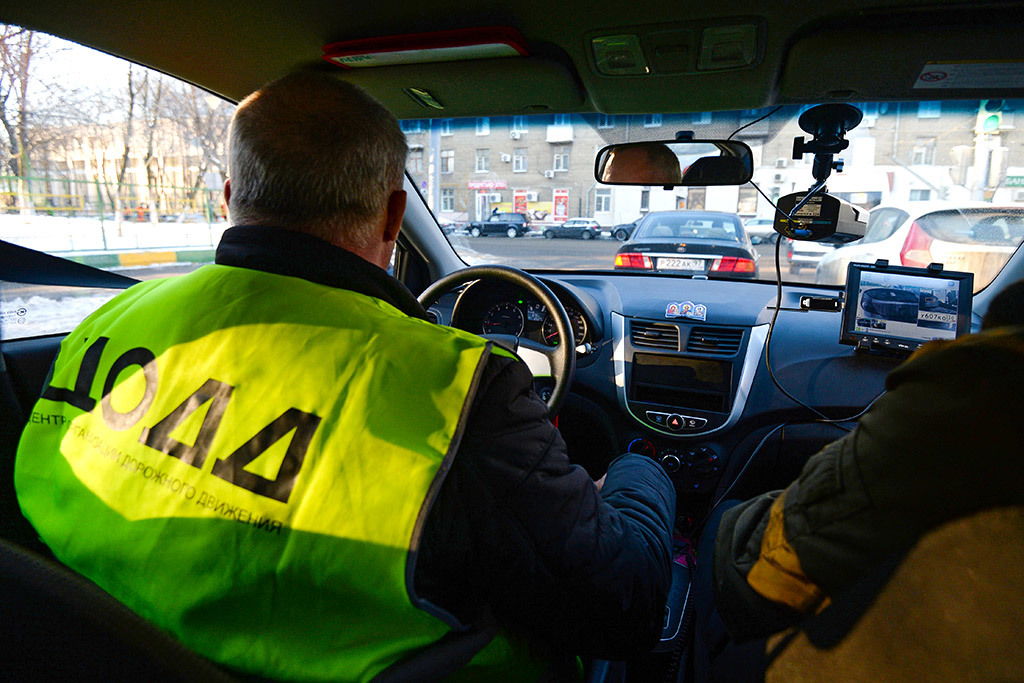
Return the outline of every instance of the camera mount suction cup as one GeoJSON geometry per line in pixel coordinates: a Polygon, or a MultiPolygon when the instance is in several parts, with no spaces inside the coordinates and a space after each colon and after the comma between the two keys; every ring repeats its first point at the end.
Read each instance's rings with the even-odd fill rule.
{"type": "Polygon", "coordinates": [[[801,159],[805,153],[814,153],[815,157],[812,172],[816,181],[823,182],[829,177],[832,169],[842,170],[842,162],[833,163],[833,155],[845,150],[849,144],[844,135],[862,122],[863,113],[853,105],[836,103],[820,105],[807,110],[798,118],[798,124],[802,130],[812,135],[812,140],[806,143],[803,136],[794,138],[793,159],[801,159]]]}

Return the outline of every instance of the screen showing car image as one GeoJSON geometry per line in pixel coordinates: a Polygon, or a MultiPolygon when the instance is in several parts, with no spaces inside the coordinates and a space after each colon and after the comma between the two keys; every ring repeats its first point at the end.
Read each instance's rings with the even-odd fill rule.
{"type": "Polygon", "coordinates": [[[896,350],[911,351],[928,341],[943,339],[953,339],[963,333],[969,319],[970,298],[971,284],[970,273],[929,273],[926,269],[874,267],[861,264],[851,264],[844,322],[844,341],[866,340],[875,347],[886,347],[896,350]]]}

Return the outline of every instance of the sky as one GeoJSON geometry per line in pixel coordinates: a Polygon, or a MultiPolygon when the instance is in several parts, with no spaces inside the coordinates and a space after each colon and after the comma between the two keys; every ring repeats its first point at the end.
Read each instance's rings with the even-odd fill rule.
{"type": "Polygon", "coordinates": [[[31,65],[33,74],[39,81],[45,83],[59,82],[87,88],[105,90],[122,88],[126,79],[127,62],[98,51],[75,44],[61,39],[48,36],[45,50],[38,55],[31,65]]]}

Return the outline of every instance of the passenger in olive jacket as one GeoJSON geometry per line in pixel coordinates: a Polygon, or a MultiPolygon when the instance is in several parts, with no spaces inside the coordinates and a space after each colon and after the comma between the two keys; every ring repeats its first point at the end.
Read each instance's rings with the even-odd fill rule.
{"type": "Polygon", "coordinates": [[[928,343],[886,377],[886,392],[848,435],[822,449],[807,462],[799,477],[786,490],[767,493],[726,510],[718,526],[713,559],[714,606],[735,641],[776,633],[821,609],[839,592],[857,581],[879,562],[905,552],[928,531],[942,523],[986,508],[1024,504],[1022,444],[1024,440],[1022,387],[1024,383],[1024,281],[1013,284],[994,299],[984,319],[981,333],[950,341],[928,343]]]}

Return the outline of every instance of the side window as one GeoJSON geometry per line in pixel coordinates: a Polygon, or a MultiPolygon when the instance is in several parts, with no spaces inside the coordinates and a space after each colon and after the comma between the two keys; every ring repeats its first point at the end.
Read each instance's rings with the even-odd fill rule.
{"type": "Polygon", "coordinates": [[[892,235],[909,215],[905,212],[898,209],[890,208],[877,210],[871,213],[868,226],[866,230],[865,236],[862,241],[864,243],[871,243],[881,241],[892,235]]]}
{"type": "MultiPolygon", "coordinates": [[[[176,79],[76,44],[2,23],[6,64],[18,64],[17,73],[0,64],[0,142],[5,161],[0,169],[0,240],[139,279],[181,274],[213,260],[214,248],[228,223],[222,190],[226,173],[226,136],[233,104],[176,79]]],[[[118,290],[18,284],[9,273],[0,272],[0,337],[7,339],[67,332],[118,290]]],[[[46,282],[46,272],[32,277],[46,282]]]]}

